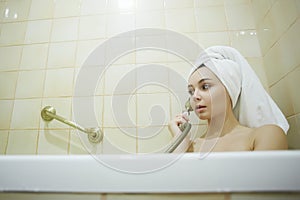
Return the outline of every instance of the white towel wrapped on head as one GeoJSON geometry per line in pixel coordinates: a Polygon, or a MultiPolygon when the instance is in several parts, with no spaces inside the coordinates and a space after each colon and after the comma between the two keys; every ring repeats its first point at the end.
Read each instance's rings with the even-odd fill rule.
{"type": "Polygon", "coordinates": [[[193,72],[202,65],[204,65],[210,69],[219,79],[223,84],[227,90],[232,102],[232,105],[235,116],[242,125],[253,128],[263,126],[261,125],[274,124],[282,128],[285,133],[289,130],[289,125],[285,117],[278,107],[263,87],[259,79],[245,58],[234,48],[225,46],[214,46],[209,48],[208,48],[197,58],[193,72]]]}

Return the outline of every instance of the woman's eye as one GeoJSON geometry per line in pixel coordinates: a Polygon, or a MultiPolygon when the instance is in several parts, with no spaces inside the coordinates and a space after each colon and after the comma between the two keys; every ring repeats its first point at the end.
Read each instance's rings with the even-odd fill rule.
{"type": "Polygon", "coordinates": [[[203,90],[206,90],[210,88],[210,85],[208,84],[203,84],[202,87],[203,90]]]}
{"type": "Polygon", "coordinates": [[[188,92],[191,96],[195,93],[194,92],[193,90],[189,90],[188,92]]]}

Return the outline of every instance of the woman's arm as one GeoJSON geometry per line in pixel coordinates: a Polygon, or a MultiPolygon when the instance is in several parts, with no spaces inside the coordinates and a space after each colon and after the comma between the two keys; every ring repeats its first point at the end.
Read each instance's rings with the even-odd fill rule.
{"type": "MultiPolygon", "coordinates": [[[[179,128],[180,125],[188,121],[188,119],[186,116],[182,115],[178,115],[171,121],[170,121],[168,126],[169,130],[171,133],[173,137],[178,137],[182,132],[179,128]]],[[[189,135],[187,135],[183,141],[181,143],[174,151],[174,153],[192,152],[193,151],[189,135]]]]}
{"type": "Polygon", "coordinates": [[[256,151],[263,150],[286,150],[288,147],[286,136],[282,129],[279,127],[275,125],[266,125],[256,129],[255,133],[254,144],[254,150],[258,150],[256,151]]]}

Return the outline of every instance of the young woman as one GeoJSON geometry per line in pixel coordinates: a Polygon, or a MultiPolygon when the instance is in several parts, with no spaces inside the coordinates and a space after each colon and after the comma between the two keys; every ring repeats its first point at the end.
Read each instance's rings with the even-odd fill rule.
{"type": "MultiPolygon", "coordinates": [[[[231,47],[215,46],[208,49],[200,55],[196,62],[196,68],[192,72],[188,80],[188,91],[190,95],[190,103],[197,117],[201,120],[207,120],[208,127],[206,132],[203,136],[192,141],[188,138],[183,141],[174,152],[183,152],[187,150],[189,146],[191,151],[199,152],[216,151],[243,151],[266,150],[280,150],[287,149],[287,142],[285,134],[289,126],[284,116],[264,88],[244,57],[237,51],[231,47]]],[[[169,124],[169,129],[175,136],[181,134],[179,126],[188,121],[187,116],[180,114],[175,117],[169,124]]]]}

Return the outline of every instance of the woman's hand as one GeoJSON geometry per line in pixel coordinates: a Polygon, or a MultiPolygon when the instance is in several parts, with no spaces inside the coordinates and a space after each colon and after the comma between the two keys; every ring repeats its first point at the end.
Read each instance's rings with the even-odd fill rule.
{"type": "Polygon", "coordinates": [[[168,126],[169,130],[172,134],[174,136],[179,135],[177,134],[181,134],[180,125],[181,125],[189,121],[188,115],[185,113],[181,114],[178,114],[174,119],[169,122],[168,126]]]}
{"type": "MultiPolygon", "coordinates": [[[[177,137],[178,135],[182,134],[182,131],[180,129],[180,125],[181,125],[189,121],[189,119],[187,113],[183,113],[183,114],[176,115],[176,117],[172,120],[169,123],[168,127],[173,137],[177,137]]],[[[189,135],[187,135],[182,142],[174,151],[174,153],[182,153],[188,151],[193,152],[193,150],[190,139],[189,135]]]]}

